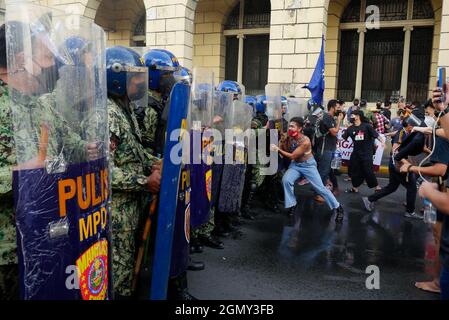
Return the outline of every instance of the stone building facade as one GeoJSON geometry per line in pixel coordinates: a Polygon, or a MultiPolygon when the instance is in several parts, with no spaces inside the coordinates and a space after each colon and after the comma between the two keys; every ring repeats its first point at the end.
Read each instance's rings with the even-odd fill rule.
{"type": "Polygon", "coordinates": [[[282,83],[285,93],[293,93],[297,96],[307,97],[309,92],[300,88],[309,81],[314,70],[324,35],[326,67],[324,71],[326,83],[325,98],[337,97],[352,101],[354,97],[372,100],[405,96],[411,100],[422,100],[428,97],[431,88],[435,85],[438,66],[449,66],[449,0],[220,0],[46,0],[37,2],[63,10],[70,14],[88,17],[104,28],[108,34],[108,45],[122,45],[134,47],[165,48],[172,51],[187,68],[199,66],[213,68],[217,81],[227,78],[242,81],[252,94],[259,93],[266,83],[282,83]]]}

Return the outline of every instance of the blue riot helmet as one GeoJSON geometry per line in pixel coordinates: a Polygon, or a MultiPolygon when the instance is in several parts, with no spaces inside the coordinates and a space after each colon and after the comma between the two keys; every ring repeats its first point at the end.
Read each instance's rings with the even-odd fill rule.
{"type": "Polygon", "coordinates": [[[190,84],[192,84],[192,75],[189,69],[182,67],[182,68],[174,72],[174,75],[176,82],[184,82],[190,84]]]}
{"type": "Polygon", "coordinates": [[[217,87],[218,92],[219,91],[226,92],[230,92],[234,93],[234,100],[241,100],[241,99],[243,95],[243,91],[241,85],[235,81],[225,80],[226,81],[222,81],[217,87]]]}
{"type": "Polygon", "coordinates": [[[149,88],[158,92],[162,94],[165,98],[169,97],[172,88],[176,82],[174,73],[182,68],[181,67],[176,57],[170,52],[166,50],[160,49],[153,49],[146,53],[143,57],[145,64],[149,70],[149,88]]]}
{"type": "Polygon", "coordinates": [[[266,110],[267,106],[266,101],[267,99],[265,95],[258,95],[256,98],[256,112],[259,113],[266,113],[266,110]]]}
{"type": "Polygon", "coordinates": [[[244,102],[252,107],[254,115],[256,112],[256,105],[257,101],[256,97],[252,96],[245,96],[244,102]]]}
{"type": "Polygon", "coordinates": [[[120,97],[127,96],[132,101],[140,100],[147,95],[147,85],[148,73],[147,69],[142,62],[141,58],[138,53],[129,48],[118,46],[106,49],[106,63],[107,81],[108,95],[115,97],[120,97]]]}
{"type": "Polygon", "coordinates": [[[60,51],[64,58],[64,63],[68,65],[73,65],[77,66],[82,65],[86,65],[86,55],[90,50],[90,43],[86,40],[78,36],[71,36],[65,40],[63,44],[60,49],[60,51]]]}

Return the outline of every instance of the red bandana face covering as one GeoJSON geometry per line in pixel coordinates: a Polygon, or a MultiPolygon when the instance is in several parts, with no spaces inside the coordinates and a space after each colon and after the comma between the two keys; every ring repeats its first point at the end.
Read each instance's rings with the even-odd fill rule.
{"type": "Polygon", "coordinates": [[[296,138],[298,136],[298,132],[294,130],[290,129],[288,131],[288,135],[293,138],[296,138]]]}

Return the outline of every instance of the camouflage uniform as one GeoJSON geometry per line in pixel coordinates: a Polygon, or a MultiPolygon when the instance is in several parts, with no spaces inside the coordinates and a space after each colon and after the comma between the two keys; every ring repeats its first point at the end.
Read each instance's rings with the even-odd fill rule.
{"type": "Polygon", "coordinates": [[[148,107],[139,107],[135,108],[135,112],[139,125],[141,129],[142,138],[142,142],[145,148],[145,150],[152,154],[156,153],[156,148],[158,136],[158,129],[161,124],[161,118],[163,107],[164,105],[160,94],[152,90],[148,90],[148,107]]]}
{"type": "Polygon", "coordinates": [[[13,132],[12,119],[8,89],[3,83],[1,87],[0,106],[0,300],[9,299],[18,297],[18,276],[16,233],[15,220],[13,210],[12,171],[13,166],[16,162],[15,157],[15,151],[13,137],[13,132]]]}
{"type": "Polygon", "coordinates": [[[16,146],[17,160],[19,164],[36,158],[39,153],[40,139],[41,130],[44,123],[48,128],[48,140],[47,159],[52,161],[63,160],[69,163],[76,163],[86,161],[87,157],[87,142],[82,140],[80,136],[72,130],[68,123],[55,108],[57,93],[54,92],[43,95],[38,98],[34,97],[22,96],[15,94],[14,99],[15,107],[13,111],[13,116],[22,121],[17,121],[14,134],[16,146]]]}
{"type": "Polygon", "coordinates": [[[112,231],[113,253],[113,274],[114,290],[118,295],[131,296],[134,268],[136,232],[142,213],[144,193],[147,188],[147,177],[150,173],[150,168],[157,159],[146,153],[142,145],[141,135],[136,118],[131,106],[127,106],[120,102],[108,99],[108,116],[110,136],[110,147],[113,159],[112,168],[112,231]]]}

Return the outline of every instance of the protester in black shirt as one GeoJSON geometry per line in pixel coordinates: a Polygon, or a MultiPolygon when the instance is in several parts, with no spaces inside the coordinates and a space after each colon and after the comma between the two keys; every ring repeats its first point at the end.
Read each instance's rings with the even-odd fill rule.
{"type": "Polygon", "coordinates": [[[319,165],[317,167],[324,185],[326,185],[331,169],[331,164],[333,156],[337,146],[337,136],[339,132],[341,122],[344,118],[344,114],[340,109],[340,105],[337,100],[330,100],[327,106],[328,112],[323,115],[323,119],[318,123],[318,129],[321,136],[316,139],[316,151],[315,156],[319,165]],[[337,117],[336,121],[334,117],[337,117]]]}
{"type": "Polygon", "coordinates": [[[377,192],[368,197],[364,197],[363,201],[366,209],[370,212],[374,209],[374,203],[383,198],[397,191],[400,185],[403,185],[407,190],[406,199],[407,197],[407,211],[404,215],[409,218],[423,218],[415,213],[415,207],[417,191],[416,182],[416,177],[414,174],[400,173],[393,158],[393,154],[398,150],[402,143],[411,132],[414,127],[410,124],[405,127],[396,133],[392,140],[393,146],[392,152],[389,164],[389,184],[377,192]]]}
{"type": "Polygon", "coordinates": [[[365,180],[370,188],[376,188],[376,190],[380,190],[377,180],[373,170],[374,140],[378,139],[384,146],[385,142],[374,129],[370,124],[366,123],[366,120],[362,111],[353,111],[350,118],[351,125],[343,134],[343,139],[351,138],[354,146],[350,159],[349,168],[351,175],[351,179],[353,187],[346,192],[358,193],[358,187],[362,185],[365,180]]]}

